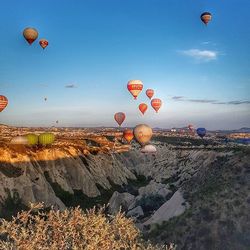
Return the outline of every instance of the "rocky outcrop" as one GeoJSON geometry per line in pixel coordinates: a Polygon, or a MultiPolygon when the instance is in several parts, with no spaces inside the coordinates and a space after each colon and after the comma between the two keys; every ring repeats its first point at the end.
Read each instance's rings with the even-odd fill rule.
{"type": "Polygon", "coordinates": [[[174,193],[174,194],[171,198],[171,199],[167,201],[155,212],[151,218],[144,223],[144,225],[155,224],[160,224],[165,221],[168,221],[170,218],[181,215],[189,206],[185,201],[180,191],[181,190],[179,190],[174,193]]]}

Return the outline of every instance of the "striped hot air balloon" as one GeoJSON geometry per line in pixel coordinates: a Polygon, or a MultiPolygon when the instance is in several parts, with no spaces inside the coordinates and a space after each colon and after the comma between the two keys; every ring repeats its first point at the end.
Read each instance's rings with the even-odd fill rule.
{"type": "Polygon", "coordinates": [[[114,118],[116,122],[117,122],[120,127],[121,125],[124,121],[126,117],[125,113],[121,112],[117,112],[119,113],[115,113],[114,118]]]}
{"type": "Polygon", "coordinates": [[[27,134],[26,137],[28,140],[29,147],[30,146],[34,146],[38,144],[38,135],[30,133],[31,134],[27,134]]]}
{"type": "Polygon", "coordinates": [[[133,95],[134,99],[136,99],[138,95],[139,95],[143,88],[143,84],[142,81],[138,80],[130,80],[127,85],[127,88],[129,92],[133,95]]]}
{"type": "Polygon", "coordinates": [[[32,28],[29,27],[29,28],[24,29],[23,34],[23,35],[26,40],[30,45],[37,39],[38,35],[38,33],[36,29],[32,28]]]}
{"type": "Polygon", "coordinates": [[[47,40],[45,39],[40,39],[39,43],[42,48],[45,49],[48,45],[49,44],[47,40]]]}
{"type": "Polygon", "coordinates": [[[55,140],[55,135],[52,133],[44,133],[40,134],[38,138],[39,144],[44,146],[53,144],[53,143],[55,140]]]}
{"type": "Polygon", "coordinates": [[[142,102],[139,106],[139,109],[143,115],[144,115],[144,114],[146,111],[148,107],[147,104],[143,103],[142,102]]]}
{"type": "Polygon", "coordinates": [[[5,96],[1,95],[0,96],[0,112],[4,110],[8,104],[8,100],[5,96]]]}
{"type": "Polygon", "coordinates": [[[152,89],[147,89],[146,92],[146,94],[150,100],[152,98],[154,94],[154,90],[152,89]]]}
{"type": "Polygon", "coordinates": [[[151,100],[151,105],[158,114],[158,112],[159,110],[162,105],[162,101],[160,99],[156,98],[151,100]]]}
{"type": "Polygon", "coordinates": [[[206,25],[207,25],[210,20],[211,22],[212,17],[211,13],[207,12],[205,12],[201,14],[200,18],[202,22],[206,25]]]}

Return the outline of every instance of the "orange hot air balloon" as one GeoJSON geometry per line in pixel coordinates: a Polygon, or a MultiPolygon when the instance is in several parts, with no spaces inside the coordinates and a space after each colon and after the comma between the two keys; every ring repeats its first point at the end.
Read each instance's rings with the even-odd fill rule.
{"type": "Polygon", "coordinates": [[[125,140],[129,143],[133,140],[134,136],[133,131],[129,129],[125,129],[127,130],[124,130],[123,134],[123,138],[125,138],[125,140]]]}
{"type": "Polygon", "coordinates": [[[151,100],[151,105],[154,109],[157,113],[158,111],[162,105],[162,101],[160,99],[156,98],[151,100]]]}
{"type": "Polygon", "coordinates": [[[142,81],[138,80],[130,80],[127,85],[127,88],[132,95],[133,95],[134,99],[136,99],[138,95],[139,95],[143,88],[143,84],[142,81]]]}
{"type": "Polygon", "coordinates": [[[142,102],[139,106],[139,109],[143,115],[144,115],[144,114],[146,111],[148,107],[147,104],[143,103],[142,102]]]}
{"type": "Polygon", "coordinates": [[[205,12],[201,14],[200,18],[202,22],[206,25],[207,25],[210,20],[211,22],[212,17],[211,13],[207,12],[205,12]]]}
{"type": "Polygon", "coordinates": [[[152,89],[147,89],[146,92],[146,94],[150,100],[152,98],[154,94],[154,90],[152,89]]]}
{"type": "Polygon", "coordinates": [[[30,45],[37,39],[38,35],[38,33],[36,29],[32,28],[26,28],[25,30],[24,28],[23,35],[26,40],[30,45]]]}
{"type": "Polygon", "coordinates": [[[49,44],[47,40],[45,39],[40,39],[39,43],[42,48],[45,49],[48,45],[49,44]]]}
{"type": "Polygon", "coordinates": [[[8,104],[8,100],[5,96],[1,95],[0,96],[0,112],[1,112],[5,109],[8,104]]]}
{"type": "Polygon", "coordinates": [[[124,121],[126,117],[125,113],[121,112],[119,112],[115,114],[114,117],[115,121],[117,122],[120,127],[121,125],[124,121]]]}

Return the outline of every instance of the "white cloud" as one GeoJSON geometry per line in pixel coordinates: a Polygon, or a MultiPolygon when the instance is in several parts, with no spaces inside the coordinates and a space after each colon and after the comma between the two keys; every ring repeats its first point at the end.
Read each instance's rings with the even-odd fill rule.
{"type": "Polygon", "coordinates": [[[182,54],[193,58],[201,62],[207,62],[218,59],[217,58],[218,52],[216,51],[208,50],[190,49],[188,50],[184,50],[180,51],[181,53],[182,54]]]}

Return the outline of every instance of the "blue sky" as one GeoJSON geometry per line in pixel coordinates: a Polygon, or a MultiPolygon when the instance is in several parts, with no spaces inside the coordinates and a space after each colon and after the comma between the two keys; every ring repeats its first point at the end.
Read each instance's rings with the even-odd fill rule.
{"type": "Polygon", "coordinates": [[[232,129],[250,125],[250,22],[249,16],[250,0],[207,1],[191,0],[55,0],[36,1],[32,0],[2,0],[0,12],[0,94],[8,97],[9,105],[0,115],[0,123],[22,126],[53,126],[58,119],[61,126],[116,126],[113,114],[120,111],[128,114],[123,126],[133,126],[139,123],[147,123],[152,126],[168,128],[185,126],[190,123],[210,129],[232,129]],[[163,106],[157,115],[150,107],[143,117],[138,110],[138,106],[142,101],[150,105],[144,90],[135,102],[126,87],[129,79],[141,79],[144,84],[144,89],[153,88],[156,92],[155,97],[162,98],[163,106]],[[30,47],[23,37],[22,32],[25,27],[35,27],[39,33],[39,37],[30,47]],[[203,11],[210,11],[214,17],[207,27],[198,19],[203,11]],[[43,51],[38,44],[39,38],[47,38],[50,45],[43,51]],[[42,99],[47,96],[47,103],[42,99]]]}

